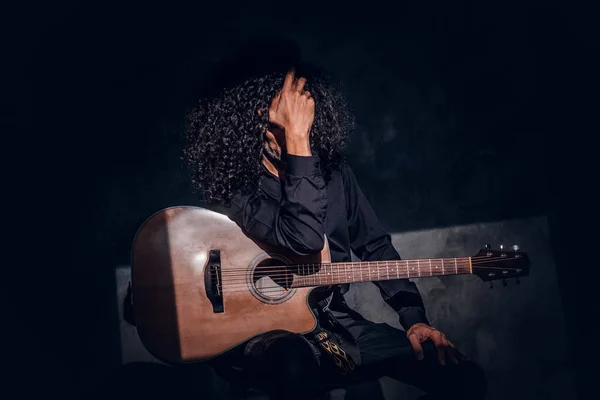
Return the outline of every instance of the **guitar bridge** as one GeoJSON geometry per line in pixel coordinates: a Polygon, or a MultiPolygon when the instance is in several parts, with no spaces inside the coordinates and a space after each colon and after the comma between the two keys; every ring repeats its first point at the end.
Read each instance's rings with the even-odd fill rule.
{"type": "Polygon", "coordinates": [[[220,250],[210,250],[209,253],[208,263],[204,272],[206,296],[210,301],[212,305],[214,313],[220,313],[224,312],[223,302],[221,269],[220,258],[220,250]]]}

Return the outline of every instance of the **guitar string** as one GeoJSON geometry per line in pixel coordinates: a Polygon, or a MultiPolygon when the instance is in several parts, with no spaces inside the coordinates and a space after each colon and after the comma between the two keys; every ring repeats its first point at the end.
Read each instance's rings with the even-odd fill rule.
{"type": "MultiPolygon", "coordinates": [[[[274,285],[269,285],[261,284],[257,285],[254,281],[254,285],[258,291],[266,295],[276,293],[280,295],[284,292],[288,292],[292,289],[314,287],[340,285],[338,284],[348,283],[344,281],[338,281],[339,277],[331,276],[331,282],[310,282],[310,280],[304,281],[300,283],[293,278],[289,279],[286,279],[288,286],[282,286],[273,281],[274,285]]],[[[247,285],[247,281],[228,281],[222,291],[229,293],[248,290],[247,285]]],[[[421,277],[423,278],[438,276],[448,276],[443,274],[437,275],[427,275],[421,277]]],[[[463,275],[469,275],[468,271],[464,271],[463,275]]],[[[364,282],[369,282],[373,280],[368,280],[364,282]]],[[[363,281],[356,281],[357,283],[363,281]]]]}
{"type": "MultiPolygon", "coordinates": [[[[336,271],[347,270],[349,266],[353,271],[361,271],[370,269],[379,270],[383,269],[387,271],[391,266],[385,261],[378,261],[379,262],[333,263],[323,263],[301,264],[266,266],[255,269],[265,273],[273,274],[282,273],[286,274],[290,273],[290,269],[316,269],[316,267],[320,267],[319,271],[313,272],[313,274],[328,268],[332,271],[335,269],[336,271]],[[341,266],[346,263],[348,266],[341,266]]],[[[509,259],[502,258],[477,261],[469,264],[468,260],[463,260],[454,262],[450,261],[434,265],[432,262],[431,267],[453,270],[457,265],[485,269],[499,269],[516,270],[519,268],[507,267],[493,267],[481,266],[482,264],[491,263],[495,263],[499,261],[509,261],[509,259]]],[[[396,267],[397,271],[407,270],[408,269],[426,271],[430,268],[427,262],[423,265],[416,261],[411,261],[399,266],[395,261],[391,269],[396,267]]],[[[251,272],[248,268],[238,268],[221,271],[221,276],[241,275],[245,275],[251,272]]],[[[391,262],[395,260],[387,260],[391,262]]]]}
{"type": "MultiPolygon", "coordinates": [[[[430,270],[424,269],[420,271],[414,270],[410,271],[404,269],[389,273],[387,269],[383,270],[381,268],[369,270],[365,269],[357,270],[321,270],[316,272],[310,271],[305,274],[287,270],[268,273],[251,271],[241,274],[222,274],[220,278],[225,279],[232,283],[237,277],[240,281],[244,281],[251,276],[277,278],[287,277],[293,275],[303,279],[327,279],[333,276],[341,276],[354,278],[355,277],[361,277],[365,276],[374,278],[377,273],[377,280],[406,279],[433,276],[449,276],[459,274],[477,274],[472,272],[471,266],[467,265],[458,265],[451,267],[447,270],[430,270]]],[[[483,267],[478,268],[490,271],[516,271],[519,269],[511,268],[483,267]]],[[[212,276],[216,277],[216,273],[211,273],[212,276]]]]}
{"type": "MultiPolygon", "coordinates": [[[[350,275],[346,275],[348,271],[333,271],[326,275],[298,275],[289,273],[279,276],[280,278],[284,277],[287,282],[291,281],[293,286],[295,280],[297,284],[300,280],[307,284],[302,286],[326,286],[343,283],[346,283],[346,277],[350,277],[350,275]],[[310,282],[311,277],[314,281],[314,282],[310,282]],[[316,282],[317,278],[320,282],[316,282]],[[326,281],[331,280],[331,282],[326,281]]],[[[456,272],[452,274],[438,273],[441,271],[430,271],[430,275],[422,274],[419,276],[404,276],[400,279],[409,278],[413,278],[439,276],[443,276],[463,274],[471,274],[470,267],[466,267],[461,265],[461,267],[456,266],[455,269],[456,272]]],[[[247,279],[229,279],[226,283],[228,289],[230,289],[240,285],[246,290],[247,279]]],[[[270,286],[261,286],[260,290],[263,291],[273,288],[277,291],[289,290],[277,284],[270,286]]],[[[369,276],[367,281],[377,280],[379,279],[373,279],[369,276]]],[[[270,278],[277,278],[277,276],[267,275],[270,278]]],[[[242,278],[246,278],[252,274],[247,274],[242,278]]],[[[370,271],[371,275],[375,271],[370,271]]],[[[496,270],[498,268],[492,268],[496,270]]]]}
{"type": "MultiPolygon", "coordinates": [[[[302,267],[297,270],[305,269],[298,274],[294,265],[289,269],[284,266],[282,269],[273,271],[265,271],[261,270],[247,271],[244,273],[229,273],[227,274],[221,273],[221,277],[244,277],[254,275],[263,275],[273,277],[287,276],[291,274],[303,277],[306,276],[317,276],[317,274],[346,274],[353,271],[355,275],[367,273],[372,274],[383,274],[388,275],[388,270],[384,267],[375,268],[345,269],[325,269],[310,271],[312,270],[306,270],[306,267],[302,267]],[[294,272],[290,271],[294,268],[294,272]]],[[[420,270],[422,275],[423,274],[431,272],[454,271],[458,269],[463,270],[470,271],[470,266],[464,263],[441,269],[433,269],[430,271],[429,268],[420,270]]],[[[391,276],[400,274],[401,275],[408,275],[410,271],[412,277],[417,277],[419,270],[415,269],[407,270],[407,268],[400,268],[395,271],[392,270],[389,274],[391,276]],[[411,271],[415,271],[413,275],[411,271]]],[[[211,272],[213,275],[217,273],[211,272]]]]}
{"type": "MultiPolygon", "coordinates": [[[[291,275],[296,275],[296,285],[299,279],[304,280],[308,287],[315,286],[327,286],[336,284],[345,283],[346,277],[348,272],[345,267],[344,270],[339,269],[336,271],[332,269],[327,275],[315,275],[317,274],[302,275],[292,274],[289,270],[290,266],[273,266],[286,271],[283,274],[273,273],[265,275],[272,279],[281,278],[285,277],[285,281],[291,281],[291,287],[294,283],[294,278],[289,279],[291,275]],[[311,278],[314,279],[314,283],[309,282],[311,278]],[[327,282],[330,278],[332,282],[327,282]],[[315,282],[318,278],[319,282],[315,282]],[[341,282],[336,282],[341,279],[341,282]]],[[[233,279],[227,281],[225,290],[229,292],[236,291],[236,287],[242,290],[247,290],[247,277],[253,274],[246,270],[244,274],[224,274],[233,279]],[[243,278],[238,280],[236,277],[243,278]]],[[[442,271],[436,271],[430,270],[430,274],[427,275],[426,267],[423,268],[425,274],[420,274],[420,277],[425,277],[440,276],[462,274],[471,274],[471,269],[467,261],[460,261],[460,273],[458,262],[454,265],[455,274],[438,273],[442,271]]],[[[260,285],[259,291],[265,295],[283,295],[288,289],[276,283],[270,286],[260,285]]],[[[296,265],[296,267],[300,266],[304,267],[308,266],[341,265],[338,263],[326,263],[324,264],[314,264],[296,265]]],[[[369,266],[375,266],[379,271],[383,266],[378,263],[385,263],[385,261],[379,261],[369,266]]],[[[507,270],[508,269],[513,270],[513,268],[483,267],[478,268],[492,269],[496,270],[501,269],[507,270]]],[[[401,279],[410,278],[409,270],[408,264],[405,268],[401,268],[402,270],[406,269],[406,276],[401,279]]],[[[479,264],[497,261],[488,258],[479,262],[479,264]]],[[[362,279],[362,274],[365,270],[369,271],[363,264],[359,270],[362,279]]],[[[407,264],[421,263],[420,261],[412,260],[407,262],[407,264]]],[[[505,261],[510,260],[502,257],[498,261],[505,261]]],[[[352,271],[354,276],[357,271],[355,269],[352,271]]],[[[452,265],[447,266],[451,272],[452,265]]],[[[375,270],[371,270],[370,273],[374,274],[375,270]]],[[[412,278],[419,278],[415,274],[412,278]]],[[[405,272],[401,271],[404,276],[405,272]]],[[[386,265],[386,273],[388,265],[386,265]]],[[[221,277],[226,279],[226,276],[221,277]]],[[[360,262],[356,264],[360,265],[360,262]]]]}
{"type": "MultiPolygon", "coordinates": [[[[463,263],[454,265],[441,269],[437,268],[435,269],[423,268],[419,269],[415,268],[399,268],[395,270],[381,267],[370,269],[366,268],[350,269],[315,269],[311,270],[309,266],[299,268],[296,270],[293,265],[289,267],[283,266],[281,269],[268,271],[258,270],[234,273],[221,273],[220,277],[243,277],[251,275],[266,275],[274,277],[280,276],[284,276],[292,274],[300,276],[312,276],[325,273],[332,274],[346,274],[350,272],[357,274],[366,272],[373,274],[377,273],[384,276],[403,275],[410,277],[427,276],[428,273],[436,273],[444,271],[441,275],[452,275],[452,272],[458,269],[463,269],[470,272],[472,268],[483,270],[497,270],[518,271],[523,269],[508,267],[502,267],[472,266],[463,263]]],[[[216,272],[211,272],[211,274],[216,276],[216,272]]]]}
{"type": "MultiPolygon", "coordinates": [[[[310,282],[310,280],[304,281],[300,283],[292,278],[287,280],[288,287],[278,284],[274,281],[272,281],[267,284],[257,284],[254,281],[254,285],[259,292],[265,294],[272,293],[270,294],[276,293],[281,294],[281,292],[286,292],[292,289],[309,287],[330,286],[346,283],[347,282],[339,282],[337,277],[331,276],[331,282],[310,282]],[[270,284],[272,282],[275,284],[270,284]]],[[[246,281],[238,281],[234,282],[227,282],[223,291],[231,293],[231,292],[246,291],[248,290],[246,281]]],[[[445,276],[443,275],[431,275],[434,276],[445,276]]],[[[469,274],[465,270],[465,274],[469,274]]],[[[422,277],[430,277],[429,275],[422,277]]]]}
{"type": "MultiPolygon", "coordinates": [[[[407,265],[424,263],[428,264],[430,260],[432,264],[434,263],[445,266],[447,264],[453,266],[455,263],[454,258],[438,258],[436,259],[425,259],[403,260],[391,260],[347,262],[307,263],[305,264],[292,264],[287,267],[298,266],[314,266],[319,265],[323,266],[348,264],[349,266],[356,265],[360,268],[364,268],[367,266],[361,264],[369,263],[373,265],[386,262],[396,264],[394,265],[405,264],[407,265]]],[[[496,261],[509,261],[514,260],[514,258],[500,257],[489,257],[481,256],[476,258],[471,258],[471,264],[474,266],[482,263],[496,261]]],[[[263,270],[272,270],[281,269],[286,265],[276,265],[274,266],[264,266],[259,269],[263,270]]],[[[462,263],[469,263],[468,259],[464,257],[457,257],[455,262],[462,263]]],[[[243,271],[247,271],[249,268],[233,268],[227,270],[228,272],[243,271]]]]}
{"type": "MultiPolygon", "coordinates": [[[[313,275],[303,276],[296,275],[293,277],[287,275],[285,280],[289,287],[285,287],[272,280],[271,281],[276,285],[258,285],[257,290],[266,295],[270,294],[277,294],[281,296],[282,292],[286,292],[291,289],[303,287],[312,287],[336,285],[348,282],[345,281],[346,275],[341,273],[335,273],[325,276],[319,276],[314,278],[319,278],[319,282],[311,282],[310,280],[313,275]],[[293,286],[300,284],[299,286],[293,286]]],[[[247,279],[241,280],[227,280],[224,290],[231,293],[241,290],[247,290],[247,279]]],[[[470,274],[470,268],[463,268],[458,269],[458,272],[451,275],[470,274]]],[[[441,274],[421,275],[424,278],[435,276],[449,276],[446,274],[441,274]]],[[[378,279],[368,279],[365,281],[373,281],[378,279]]],[[[419,276],[414,276],[410,278],[419,278],[419,276]]],[[[272,278],[272,276],[267,277],[272,278]]],[[[362,281],[354,281],[358,282],[362,281]]]]}

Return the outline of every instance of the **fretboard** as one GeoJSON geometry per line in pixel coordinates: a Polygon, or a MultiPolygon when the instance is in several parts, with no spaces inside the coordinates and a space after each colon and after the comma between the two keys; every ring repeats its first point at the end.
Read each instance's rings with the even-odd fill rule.
{"type": "Polygon", "coordinates": [[[460,258],[449,258],[402,260],[362,262],[349,262],[296,265],[297,271],[291,287],[326,286],[347,283],[371,281],[379,281],[397,279],[420,278],[447,275],[472,274],[471,260],[470,256],[460,258]]]}

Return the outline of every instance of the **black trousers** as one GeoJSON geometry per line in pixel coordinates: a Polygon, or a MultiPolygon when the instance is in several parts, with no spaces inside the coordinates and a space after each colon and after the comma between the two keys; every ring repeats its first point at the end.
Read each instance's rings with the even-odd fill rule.
{"type": "Polygon", "coordinates": [[[481,368],[471,361],[462,361],[457,365],[447,362],[445,366],[440,365],[434,346],[429,342],[424,343],[425,359],[417,361],[404,331],[396,329],[387,324],[379,324],[362,320],[354,335],[360,355],[353,372],[347,373],[336,364],[333,357],[310,337],[283,331],[272,331],[252,340],[251,344],[229,354],[229,362],[232,356],[242,363],[254,385],[268,392],[271,399],[315,399],[335,388],[344,387],[357,382],[387,376],[405,383],[418,387],[427,393],[427,399],[452,399],[471,400],[484,398],[487,386],[485,376],[481,368]]]}

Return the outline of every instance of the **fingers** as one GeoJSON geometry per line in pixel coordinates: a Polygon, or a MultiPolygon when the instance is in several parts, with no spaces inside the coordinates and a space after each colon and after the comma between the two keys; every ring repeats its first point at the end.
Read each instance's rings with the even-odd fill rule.
{"type": "Polygon", "coordinates": [[[278,92],[276,96],[273,99],[271,105],[271,109],[273,110],[277,110],[278,108],[279,103],[281,98],[281,92],[278,92]]]}
{"type": "Polygon", "coordinates": [[[304,77],[299,77],[296,83],[295,90],[302,94],[303,92],[304,87],[307,81],[308,80],[304,77]]]}
{"type": "Polygon", "coordinates": [[[308,78],[302,77],[297,78],[299,79],[295,79],[295,70],[291,68],[287,73],[285,77],[283,86],[282,91],[288,91],[295,90],[301,94],[305,94],[308,92],[303,92],[305,86],[308,78]]]}
{"type": "Polygon", "coordinates": [[[443,339],[447,350],[448,357],[453,364],[457,364],[459,363],[458,356],[458,352],[455,345],[453,343],[446,339],[445,335],[443,335],[443,339]]]}
{"type": "Polygon", "coordinates": [[[408,337],[409,341],[417,359],[418,360],[423,360],[424,356],[423,348],[422,347],[420,343],[420,341],[417,335],[413,333],[412,333],[408,335],[408,337]]]}
{"type": "Polygon", "coordinates": [[[446,348],[444,344],[442,334],[437,331],[431,335],[431,338],[435,346],[440,364],[445,365],[446,357],[446,348]]]}
{"type": "Polygon", "coordinates": [[[292,69],[287,72],[287,73],[284,80],[283,89],[284,91],[288,91],[292,90],[294,86],[295,75],[295,71],[296,70],[292,69]]]}
{"type": "Polygon", "coordinates": [[[281,97],[281,92],[279,92],[273,99],[271,103],[271,105],[269,109],[269,121],[274,122],[272,123],[277,123],[277,112],[279,105],[281,97]]]}

